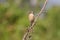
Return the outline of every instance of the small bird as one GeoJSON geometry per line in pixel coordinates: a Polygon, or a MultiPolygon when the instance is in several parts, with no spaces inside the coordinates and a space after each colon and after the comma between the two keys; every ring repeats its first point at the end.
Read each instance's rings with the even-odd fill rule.
{"type": "Polygon", "coordinates": [[[30,25],[32,25],[34,21],[35,18],[32,10],[31,12],[30,10],[29,14],[28,18],[29,16],[30,25]]]}

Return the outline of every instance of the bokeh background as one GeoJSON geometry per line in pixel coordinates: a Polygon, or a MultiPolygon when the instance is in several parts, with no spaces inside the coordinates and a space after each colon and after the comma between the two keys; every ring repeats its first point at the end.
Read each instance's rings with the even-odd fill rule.
{"type": "MultiPolygon", "coordinates": [[[[22,40],[23,36],[26,31],[26,30],[28,27],[30,23],[29,24],[28,15],[28,11],[33,10],[35,15],[36,16],[39,12],[43,6],[45,0],[0,0],[0,40],[22,40]]],[[[48,0],[48,2],[45,9],[40,16],[37,21],[33,31],[31,40],[60,40],[60,0],[48,0]]]]}

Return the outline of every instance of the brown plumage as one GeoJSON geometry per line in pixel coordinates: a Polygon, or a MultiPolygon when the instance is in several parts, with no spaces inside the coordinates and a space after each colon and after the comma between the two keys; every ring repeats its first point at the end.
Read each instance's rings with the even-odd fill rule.
{"type": "Polygon", "coordinates": [[[32,25],[32,23],[33,23],[35,18],[33,12],[34,11],[30,11],[29,13],[29,17],[30,25],[32,25]]]}

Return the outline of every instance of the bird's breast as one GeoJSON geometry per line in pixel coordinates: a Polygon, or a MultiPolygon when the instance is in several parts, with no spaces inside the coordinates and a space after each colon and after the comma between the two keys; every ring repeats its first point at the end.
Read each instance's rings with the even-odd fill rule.
{"type": "Polygon", "coordinates": [[[34,15],[33,14],[29,14],[29,21],[35,20],[34,19],[34,15]]]}

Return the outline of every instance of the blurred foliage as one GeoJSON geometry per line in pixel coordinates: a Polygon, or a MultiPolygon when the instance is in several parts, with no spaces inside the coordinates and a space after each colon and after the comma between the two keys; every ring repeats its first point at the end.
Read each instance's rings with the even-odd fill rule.
{"type": "MultiPolygon", "coordinates": [[[[28,20],[28,15],[27,12],[28,10],[30,10],[30,7],[28,6],[28,4],[25,3],[23,3],[24,1],[23,2],[21,1],[21,3],[20,3],[21,5],[18,4],[18,5],[11,0],[8,0],[9,6],[8,7],[4,7],[4,5],[0,4],[0,40],[22,40],[22,38],[24,34],[26,29],[27,29],[28,26],[29,26],[29,20],[28,20]],[[24,4],[24,6],[22,6],[24,4]],[[11,3],[11,2],[13,2],[11,3]],[[22,4],[21,3],[22,3],[22,4]]],[[[34,30],[32,34],[32,40],[60,40],[60,7],[55,6],[47,10],[47,14],[46,14],[44,19],[38,18],[37,22],[36,23],[35,27],[34,27],[34,30]]],[[[37,6],[36,9],[33,10],[36,12],[38,11],[39,12],[40,11],[40,7],[39,8],[37,6]]]]}

